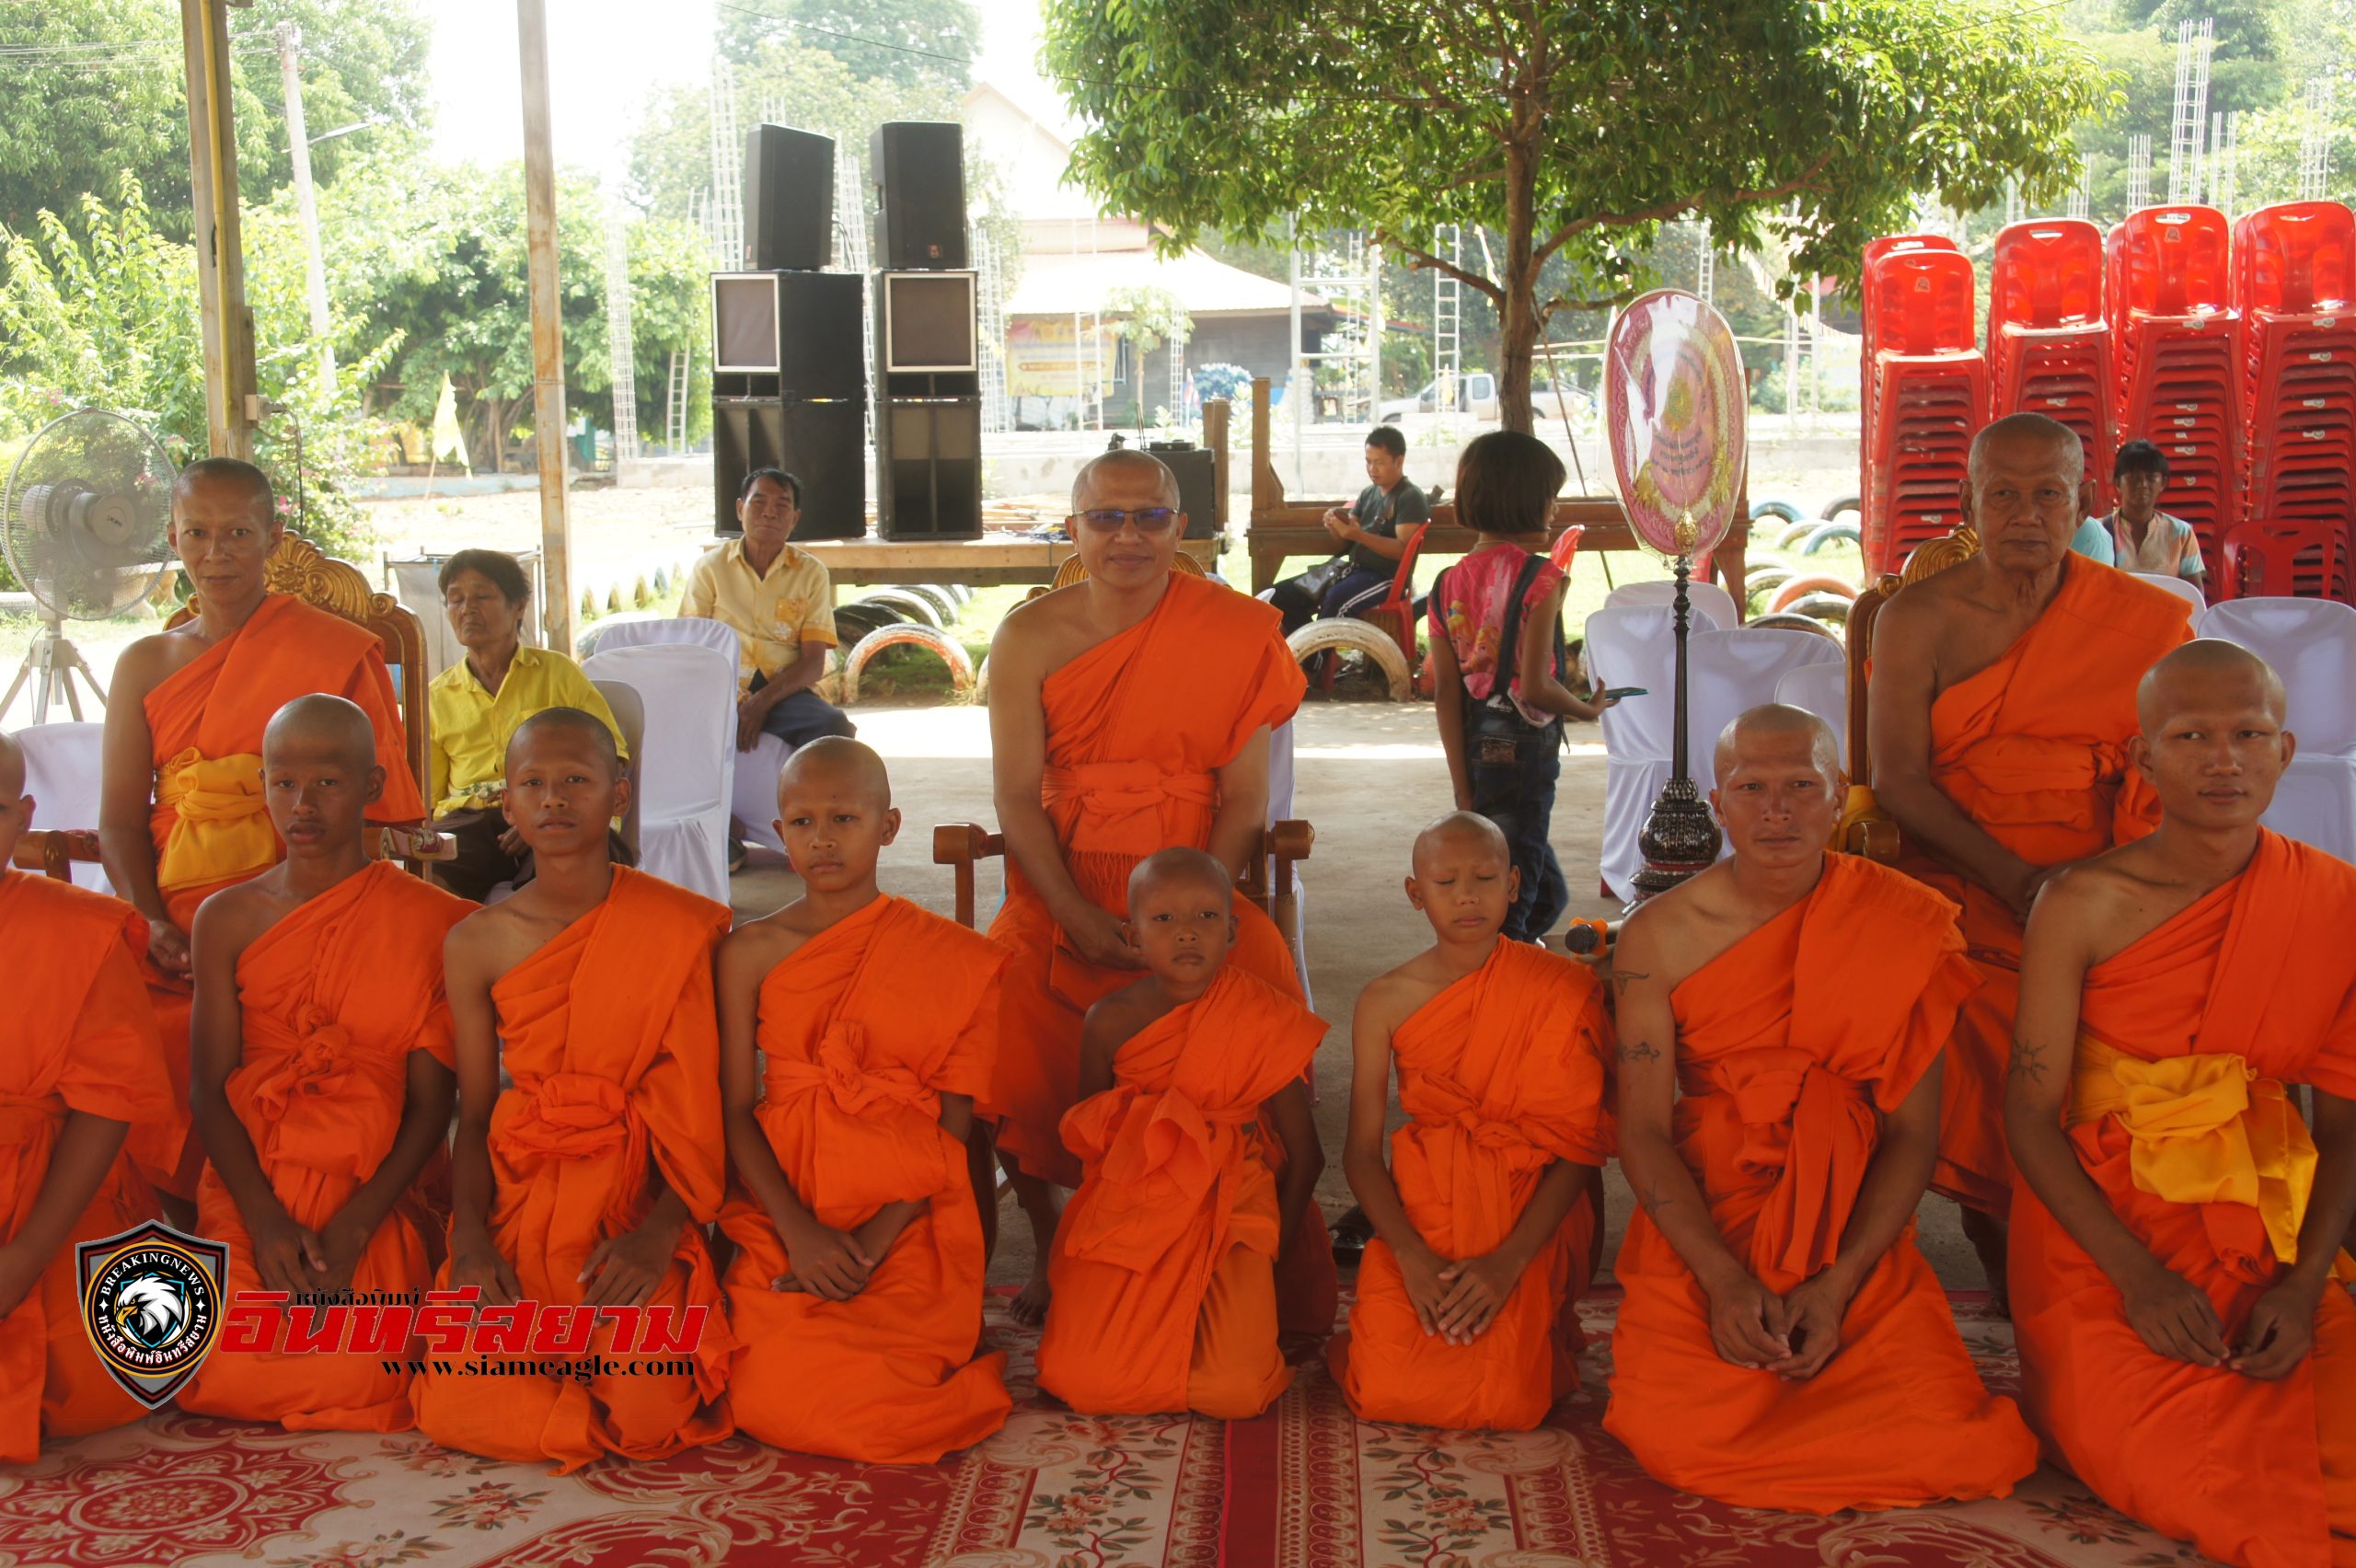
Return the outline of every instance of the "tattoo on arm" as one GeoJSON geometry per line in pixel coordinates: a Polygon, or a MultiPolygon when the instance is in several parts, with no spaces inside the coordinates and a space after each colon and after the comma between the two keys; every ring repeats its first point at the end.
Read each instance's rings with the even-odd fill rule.
{"type": "Polygon", "coordinates": [[[1645,1183],[1635,1191],[1640,1203],[1647,1214],[1657,1216],[1662,1209],[1673,1205],[1675,1199],[1664,1195],[1660,1182],[1657,1178],[1645,1183]]]}
{"type": "Polygon", "coordinates": [[[1634,981],[1650,979],[1651,975],[1646,972],[1634,972],[1615,968],[1611,975],[1612,982],[1619,993],[1623,995],[1629,985],[1634,981]]]}
{"type": "Polygon", "coordinates": [[[2050,1065],[2043,1060],[2046,1047],[2016,1038],[2010,1060],[2009,1076],[2015,1078],[2024,1078],[2040,1085],[2045,1079],[2050,1065]]]}
{"type": "Polygon", "coordinates": [[[1649,1062],[1660,1059],[1661,1053],[1646,1042],[1637,1042],[1620,1044],[1617,1053],[1619,1059],[1624,1062],[1649,1062]]]}

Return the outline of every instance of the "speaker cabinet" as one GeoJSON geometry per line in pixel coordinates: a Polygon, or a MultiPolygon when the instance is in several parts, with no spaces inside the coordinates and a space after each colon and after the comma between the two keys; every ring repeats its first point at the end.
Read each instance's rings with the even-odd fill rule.
{"type": "Polygon", "coordinates": [[[886,540],[981,538],[981,410],[978,398],[892,401],[883,404],[877,424],[878,528],[886,540]]]}
{"type": "Polygon", "coordinates": [[[862,282],[857,274],[776,271],[710,275],[715,375],[723,378],[720,390],[722,396],[780,396],[790,398],[864,399],[865,392],[864,347],[861,340],[862,282]]]}
{"type": "Polygon", "coordinates": [[[1219,533],[1216,509],[1215,461],[1210,450],[1189,442],[1147,442],[1143,448],[1171,469],[1177,479],[1181,496],[1181,509],[1188,518],[1184,536],[1193,539],[1214,537],[1219,533]]]}
{"type": "Polygon", "coordinates": [[[832,138],[776,124],[762,123],[747,132],[743,162],[743,208],[746,264],[751,270],[820,270],[833,263],[836,144],[832,138]]]}
{"type": "Polygon", "coordinates": [[[871,137],[871,177],[879,188],[877,247],[884,270],[964,269],[969,266],[962,150],[962,126],[955,122],[896,121],[878,125],[871,137]]]}
{"type": "Polygon", "coordinates": [[[734,506],[745,475],[761,467],[778,467],[793,476],[802,485],[801,519],[794,536],[802,540],[857,537],[864,535],[866,493],[864,404],[859,400],[816,401],[767,398],[715,398],[713,404],[713,462],[716,533],[741,535],[734,506]]]}

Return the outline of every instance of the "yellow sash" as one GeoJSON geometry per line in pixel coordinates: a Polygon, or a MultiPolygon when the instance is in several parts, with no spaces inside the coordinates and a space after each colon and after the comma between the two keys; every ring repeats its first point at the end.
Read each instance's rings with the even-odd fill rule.
{"type": "Polygon", "coordinates": [[[261,758],[253,753],[207,758],[192,746],[173,756],[157,770],[156,801],[177,813],[159,854],[156,874],[158,887],[166,892],[227,880],[267,869],[279,859],[278,840],[266,813],[261,783],[261,758]]]}
{"type": "Polygon", "coordinates": [[[2114,1114],[2131,1139],[2131,1174],[2137,1189],[2177,1204],[2235,1203],[2257,1207],[2277,1259],[2287,1264],[2296,1262],[2298,1236],[2310,1196],[2318,1157],[2307,1126],[2280,1082],[2258,1077],[2237,1054],[2195,1055],[2146,1062],[2089,1037],[2079,1039],[2074,1061],[2069,1124],[2073,1127],[2114,1114]]]}

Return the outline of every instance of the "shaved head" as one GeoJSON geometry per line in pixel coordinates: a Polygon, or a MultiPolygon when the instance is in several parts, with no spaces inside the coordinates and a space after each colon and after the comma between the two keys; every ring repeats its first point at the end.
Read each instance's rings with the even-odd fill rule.
{"type": "Polygon", "coordinates": [[[26,783],[26,766],[22,750],[13,736],[0,731],[0,798],[13,799],[22,793],[26,783]]]}
{"type": "Polygon", "coordinates": [[[2140,682],[2136,698],[2139,725],[2147,740],[2156,739],[2156,732],[2171,715],[2201,705],[2201,698],[2215,691],[2245,688],[2258,698],[2258,704],[2278,725],[2287,718],[2287,694],[2278,673],[2255,652],[2223,640],[2200,639],[2180,646],[2155,663],[2140,682]]]}
{"type": "Polygon", "coordinates": [[[176,503],[201,487],[219,486],[243,490],[250,499],[253,520],[267,523],[275,513],[275,490],[266,474],[254,465],[238,458],[204,457],[179,469],[172,487],[176,503]]]}
{"type": "Polygon", "coordinates": [[[1175,509],[1181,505],[1181,496],[1176,478],[1164,463],[1148,452],[1133,448],[1120,448],[1102,454],[1084,463],[1073,478],[1070,505],[1074,516],[1091,508],[1101,480],[1121,471],[1142,476],[1149,470],[1154,477],[1161,503],[1175,509]]]}
{"type": "Polygon", "coordinates": [[[829,736],[811,742],[795,750],[780,773],[779,790],[780,800],[794,785],[825,779],[850,783],[860,795],[884,809],[892,805],[889,776],[882,757],[871,747],[848,737],[829,736]]]}
{"type": "Polygon", "coordinates": [[[1745,740],[1808,735],[1815,761],[1829,788],[1837,786],[1842,771],[1838,737],[1822,719],[1799,708],[1772,702],[1747,710],[1727,725],[1716,739],[1714,755],[1714,779],[1722,786],[1735,767],[1745,740]]]}
{"type": "Polygon", "coordinates": [[[364,773],[376,764],[376,737],[365,711],[345,698],[319,693],[296,698],[281,708],[267,724],[263,739],[264,756],[289,744],[315,744],[331,747],[336,757],[357,773],[364,773]]]}
{"type": "Polygon", "coordinates": [[[1968,475],[1975,485],[1982,479],[1992,447],[2046,444],[2062,455],[2066,475],[2073,487],[2085,477],[2085,453],[2079,435],[2066,425],[2043,414],[2021,412],[2002,417],[1981,429],[1971,442],[1968,460],[1968,475]]]}
{"type": "Polygon", "coordinates": [[[508,756],[512,760],[517,746],[530,737],[554,733],[578,736],[588,742],[607,768],[609,777],[618,778],[620,771],[619,755],[612,733],[601,719],[582,709],[567,707],[555,707],[535,713],[517,727],[508,744],[508,756]]]}
{"type": "Polygon", "coordinates": [[[1205,851],[1185,847],[1169,847],[1146,858],[1133,870],[1127,884],[1127,897],[1133,909],[1148,893],[1158,888],[1190,885],[1217,890],[1223,905],[1231,908],[1233,880],[1225,863],[1205,851]]]}
{"type": "Polygon", "coordinates": [[[1417,834],[1411,854],[1411,865],[1419,870],[1425,865],[1430,853],[1444,844],[1476,845],[1504,860],[1510,860],[1510,847],[1503,832],[1487,817],[1467,811],[1457,811],[1435,819],[1417,834]]]}

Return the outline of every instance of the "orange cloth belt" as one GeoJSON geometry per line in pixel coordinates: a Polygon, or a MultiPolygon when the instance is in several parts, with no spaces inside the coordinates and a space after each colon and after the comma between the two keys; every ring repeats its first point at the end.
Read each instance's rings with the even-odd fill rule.
{"type": "Polygon", "coordinates": [[[1867,1086],[1826,1070],[1803,1050],[1776,1048],[1753,1051],[1684,1075],[1683,1088],[1690,1096],[1726,1091],[1743,1129],[1735,1165],[1747,1173],[1772,1180],[1772,1188],[1754,1225],[1752,1253],[1804,1279],[1836,1261],[1842,1238],[1879,1137],[1879,1124],[1867,1086]]]}
{"type": "MultiPolygon", "coordinates": [[[[520,1164],[519,1155],[536,1160],[590,1161],[619,1154],[621,1170],[635,1174],[644,1170],[649,1155],[649,1132],[644,1119],[620,1083],[601,1075],[557,1072],[530,1087],[519,1082],[515,1090],[526,1097],[520,1110],[494,1127],[494,1141],[502,1154],[520,1164]]],[[[622,1222],[638,1190],[635,1181],[617,1181],[608,1197],[608,1218],[622,1222]]]]}
{"type": "Polygon", "coordinates": [[[855,1020],[837,1020],[826,1029],[812,1060],[771,1057],[766,1088],[768,1101],[779,1101],[794,1095],[825,1090],[840,1111],[853,1117],[880,1104],[903,1105],[936,1120],[940,1113],[940,1093],[922,1085],[911,1066],[897,1062],[878,1066],[868,1063],[862,1026],[855,1020]]]}
{"type": "Polygon", "coordinates": [[[1217,807],[1218,780],[1213,774],[1170,772],[1150,762],[1110,762],[1045,769],[1043,778],[1043,801],[1051,809],[1069,803],[1079,813],[1064,845],[1068,852],[1124,854],[1142,857],[1166,847],[1160,813],[1164,804],[1174,801],[1208,809],[1217,807]]]}
{"type": "Polygon", "coordinates": [[[156,772],[156,802],[176,813],[159,854],[156,873],[158,886],[165,891],[231,879],[270,867],[278,859],[278,841],[266,813],[260,780],[261,758],[253,753],[207,758],[192,746],[168,759],[156,772]]]}
{"type": "MultiPolygon", "coordinates": [[[[1080,1113],[1097,1124],[1116,1124],[1095,1174],[1101,1183],[1094,1234],[1072,1236],[1067,1247],[1071,1255],[1142,1272],[1160,1261],[1188,1231],[1215,1186],[1221,1188],[1213,1237],[1227,1236],[1236,1191],[1248,1155],[1247,1129],[1258,1120],[1259,1105],[1246,1101],[1226,1115],[1210,1113],[1182,1093],[1126,1084],[1082,1106],[1080,1113]]],[[[1269,1235],[1263,1251],[1275,1252],[1276,1236],[1269,1235]]]]}

